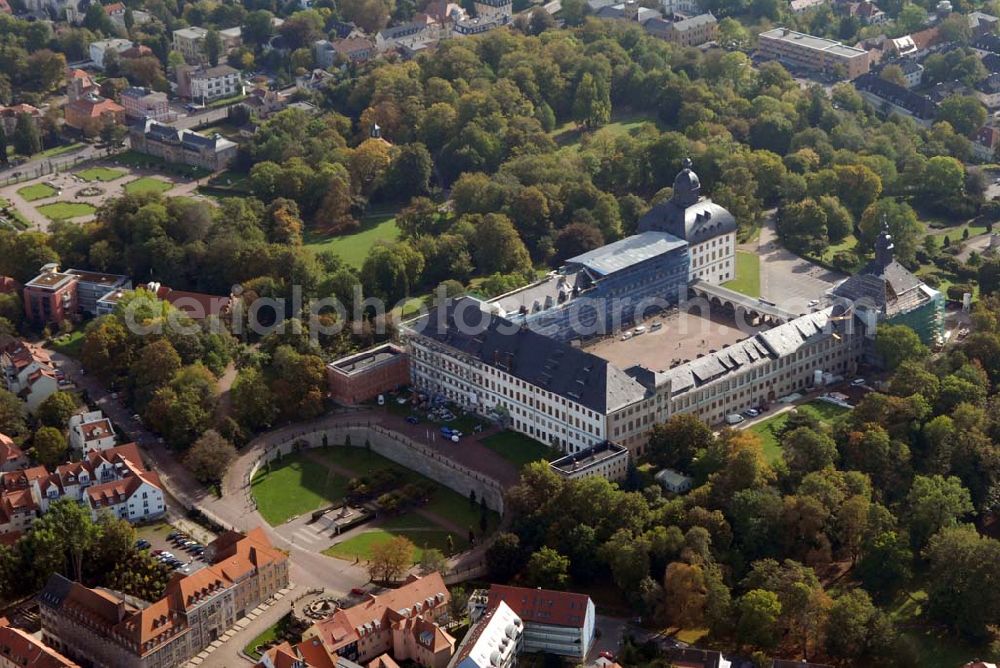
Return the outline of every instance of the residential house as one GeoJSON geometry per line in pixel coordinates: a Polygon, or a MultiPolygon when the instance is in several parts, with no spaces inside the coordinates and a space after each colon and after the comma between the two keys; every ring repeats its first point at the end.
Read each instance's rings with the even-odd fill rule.
{"type": "Polygon", "coordinates": [[[654,477],[656,481],[664,490],[674,494],[681,494],[691,490],[693,483],[693,478],[685,475],[673,469],[665,468],[658,472],[654,477]]]}
{"type": "Polygon", "coordinates": [[[816,8],[827,3],[827,0],[790,0],[789,7],[790,11],[797,14],[802,13],[811,9],[816,8]]]}
{"type": "Polygon", "coordinates": [[[81,668],[77,664],[40,641],[31,634],[21,629],[11,626],[8,618],[2,617],[0,621],[0,668],[81,668]]]}
{"type": "MultiPolygon", "coordinates": [[[[208,33],[207,29],[195,26],[173,30],[173,50],[178,51],[188,63],[199,63],[207,61],[207,54],[205,50],[205,39],[208,33]]],[[[217,31],[222,43],[222,55],[225,55],[242,45],[241,30],[240,26],[217,31]]]]}
{"type": "Polygon", "coordinates": [[[618,20],[635,23],[643,25],[652,20],[662,19],[662,14],[657,10],[641,6],[634,0],[626,0],[626,2],[612,5],[607,5],[600,8],[594,15],[598,18],[603,19],[618,20]]]}
{"type": "Polygon", "coordinates": [[[181,97],[196,100],[204,104],[211,101],[242,95],[244,91],[242,78],[238,70],[227,65],[222,64],[214,67],[184,65],[176,68],[177,94],[181,97]]]}
{"type": "Polygon", "coordinates": [[[415,17],[411,22],[385,28],[375,35],[375,47],[379,54],[404,45],[411,47],[418,45],[426,45],[439,40],[442,36],[438,28],[438,24],[430,17],[424,15],[420,17],[415,17]]]}
{"type": "Polygon", "coordinates": [[[81,98],[69,101],[64,108],[65,121],[66,125],[77,130],[95,134],[107,123],[123,124],[125,119],[124,107],[111,100],[92,93],[81,98]]]}
{"type": "Polygon", "coordinates": [[[497,605],[486,610],[470,628],[447,668],[516,668],[518,655],[521,653],[524,624],[518,615],[502,600],[497,605]]]}
{"type": "Polygon", "coordinates": [[[99,94],[100,90],[91,77],[85,70],[79,69],[68,69],[67,74],[67,85],[66,92],[68,100],[78,99],[89,94],[99,94]]]}
{"type": "Polygon", "coordinates": [[[105,417],[102,411],[97,410],[71,416],[69,423],[69,439],[70,447],[86,456],[93,451],[101,451],[116,447],[116,435],[109,419],[105,417]]]}
{"type": "Polygon", "coordinates": [[[919,86],[922,81],[922,77],[924,70],[924,66],[912,58],[907,58],[894,63],[899,66],[905,79],[905,84],[906,88],[911,89],[919,86]]]}
{"type": "Polygon", "coordinates": [[[29,462],[27,457],[21,448],[6,434],[0,433],[0,472],[8,472],[26,468],[28,467],[29,462]]]}
{"type": "Polygon", "coordinates": [[[170,110],[168,98],[165,93],[141,87],[129,87],[122,92],[120,97],[125,113],[126,118],[130,121],[148,119],[166,123],[176,119],[176,114],[170,110]]]}
{"type": "Polygon", "coordinates": [[[864,25],[881,25],[887,22],[889,19],[888,15],[872,2],[867,0],[860,2],[850,2],[843,5],[843,10],[846,15],[856,18],[864,25]]]}
{"type": "Polygon", "coordinates": [[[369,38],[360,36],[333,40],[334,41],[321,40],[314,43],[314,55],[317,65],[325,69],[329,69],[337,63],[338,57],[342,57],[346,61],[354,63],[362,63],[372,58],[375,54],[375,46],[369,38]]]}
{"type": "Polygon", "coordinates": [[[162,158],[168,162],[195,166],[215,171],[224,169],[235,159],[238,147],[236,143],[215,134],[211,137],[186,129],[181,130],[152,120],[131,126],[129,135],[131,148],[142,153],[162,158]]]}
{"type": "Polygon", "coordinates": [[[150,47],[140,44],[133,44],[131,47],[123,51],[119,55],[119,59],[123,61],[147,57],[155,57],[155,54],[150,47]]]}
{"type": "Polygon", "coordinates": [[[265,651],[254,668],[365,668],[358,664],[330,653],[318,639],[314,638],[312,640],[300,642],[293,646],[285,641],[265,651]]]}
{"type": "Polygon", "coordinates": [[[91,486],[86,489],[85,498],[95,520],[101,512],[109,512],[116,517],[130,522],[147,521],[161,517],[165,514],[166,508],[162,485],[158,473],[142,470],[126,462],[130,474],[118,480],[91,486]]]}
{"type": "Polygon", "coordinates": [[[43,116],[43,112],[39,109],[31,105],[21,103],[10,106],[0,106],[0,122],[2,122],[4,130],[7,136],[11,137],[15,131],[17,120],[21,115],[26,114],[31,117],[37,122],[41,120],[43,116]]]}
{"type": "Polygon", "coordinates": [[[447,614],[450,597],[441,575],[435,572],[422,577],[412,576],[400,588],[377,595],[369,594],[364,601],[352,607],[340,609],[326,619],[315,624],[302,634],[303,641],[320,640],[328,652],[364,665],[386,655],[393,661],[412,661],[428,668],[446,668],[454,651],[455,640],[436,623],[447,614]]]}
{"type": "Polygon", "coordinates": [[[874,74],[869,73],[854,80],[853,84],[861,96],[869,102],[879,111],[885,115],[896,113],[911,117],[918,123],[926,127],[930,127],[937,115],[938,104],[926,96],[920,95],[902,86],[885,80],[874,74]]]}
{"type": "Polygon", "coordinates": [[[545,652],[584,662],[590,651],[594,640],[596,614],[594,603],[586,594],[493,584],[487,592],[479,590],[469,598],[470,617],[474,623],[489,610],[504,602],[523,622],[522,647],[525,652],[545,652]]]}
{"type": "Polygon", "coordinates": [[[271,90],[264,87],[254,89],[242,100],[235,106],[245,108],[253,119],[265,119],[288,107],[291,96],[283,92],[271,90]]]}
{"type": "Polygon", "coordinates": [[[993,73],[975,84],[975,95],[989,111],[994,111],[1000,108],[1000,73],[993,73]]]}
{"type": "Polygon", "coordinates": [[[1000,20],[998,17],[978,11],[973,11],[966,14],[973,39],[985,35],[995,35],[1000,20]]]}
{"type": "Polygon", "coordinates": [[[0,371],[7,389],[24,400],[29,413],[34,414],[43,401],[58,390],[58,382],[55,368],[47,351],[38,345],[8,337],[0,342],[0,371]]]}
{"type": "Polygon", "coordinates": [[[132,41],[127,39],[117,38],[110,38],[91,42],[88,48],[91,61],[100,69],[103,70],[105,66],[104,61],[106,55],[109,51],[113,51],[119,54],[132,46],[132,41]]]}
{"type": "MultiPolygon", "coordinates": [[[[706,13],[680,20],[668,22],[670,24],[662,28],[662,34],[654,35],[675,44],[686,47],[695,47],[716,40],[718,33],[718,24],[713,14],[706,13]]],[[[646,32],[650,32],[648,26],[646,32]]]]}
{"type": "Polygon", "coordinates": [[[224,556],[218,559],[209,558],[211,564],[187,576],[177,573],[169,582],[161,599],[150,603],[104,589],[90,589],[57,574],[52,576],[38,597],[41,611],[42,636],[46,643],[73,657],[106,668],[167,668],[184,664],[208,645],[218,639],[242,617],[236,601],[241,592],[245,597],[242,604],[248,612],[288,586],[288,557],[272,546],[263,530],[259,528],[235,538],[225,534],[207,547],[206,555],[216,552],[224,556]],[[239,573],[240,581],[232,581],[227,573],[239,573]]]}
{"type": "Polygon", "coordinates": [[[216,317],[228,314],[237,298],[233,295],[225,296],[220,296],[194,292],[175,290],[155,281],[142,286],[151,292],[159,299],[167,302],[189,317],[194,320],[202,320],[209,317],[216,317]]]}
{"type": "Polygon", "coordinates": [[[732,662],[728,660],[718,651],[687,647],[685,648],[671,647],[665,650],[665,656],[670,665],[686,668],[728,668],[732,667],[732,662]]]}
{"type": "Polygon", "coordinates": [[[972,139],[973,154],[976,159],[982,162],[993,162],[996,155],[997,147],[1000,146],[1000,128],[988,125],[977,130],[972,139]]]}
{"type": "Polygon", "coordinates": [[[971,48],[981,55],[994,54],[1000,54],[1000,36],[990,33],[979,36],[971,42],[971,48]]]}

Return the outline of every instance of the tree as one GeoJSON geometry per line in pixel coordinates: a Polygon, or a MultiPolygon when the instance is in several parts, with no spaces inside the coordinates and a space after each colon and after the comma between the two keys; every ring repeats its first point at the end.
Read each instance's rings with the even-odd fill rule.
{"type": "Polygon", "coordinates": [[[878,328],[876,338],[876,350],[882,359],[885,368],[896,371],[904,362],[919,362],[927,358],[929,354],[929,349],[923,345],[918,336],[911,328],[905,325],[883,325],[878,328]]]}
{"type": "Polygon", "coordinates": [[[606,86],[599,86],[590,72],[584,72],[576,88],[573,104],[573,117],[579,124],[588,129],[594,129],[607,123],[610,119],[611,105],[608,91],[606,86]]]}
{"type": "Polygon", "coordinates": [[[66,438],[60,429],[46,426],[37,430],[33,437],[33,445],[36,459],[45,466],[52,468],[58,464],[64,462],[68,447],[66,438]]]}
{"type": "Polygon", "coordinates": [[[664,578],[665,607],[669,623],[682,628],[699,628],[704,625],[705,609],[708,598],[708,591],[702,566],[689,564],[682,562],[672,562],[667,567],[664,578]]]}
{"type": "Polygon", "coordinates": [[[472,239],[473,256],[477,267],[482,273],[511,273],[529,270],[531,266],[530,255],[509,218],[501,214],[486,214],[476,226],[472,239]]]}
{"type": "Polygon", "coordinates": [[[436,572],[443,576],[447,574],[447,559],[441,551],[435,548],[423,549],[420,561],[420,570],[423,575],[436,572]]]}
{"type": "Polygon", "coordinates": [[[822,196],[817,200],[826,215],[826,225],[828,237],[830,243],[840,242],[853,232],[853,217],[836,196],[822,196]]]}
{"type": "Polygon", "coordinates": [[[781,237],[783,243],[791,250],[800,254],[821,252],[828,244],[829,238],[826,212],[813,198],[808,198],[799,202],[794,202],[782,208],[777,219],[777,230],[781,237]]]}
{"type": "Polygon", "coordinates": [[[40,133],[34,118],[28,114],[23,113],[18,115],[15,126],[12,139],[12,143],[15,153],[25,156],[30,156],[42,151],[42,142],[40,133]]]}
{"type": "Polygon", "coordinates": [[[4,389],[0,388],[0,433],[10,436],[13,436],[25,433],[26,428],[24,403],[14,394],[4,389]]]}
{"type": "Polygon", "coordinates": [[[914,479],[906,501],[908,519],[912,544],[916,547],[923,547],[933,535],[942,529],[953,526],[974,510],[969,492],[958,477],[953,476],[945,477],[940,475],[926,476],[917,475],[914,479]]]}
{"type": "Polygon", "coordinates": [[[1000,579],[1000,541],[980,536],[971,525],[945,529],[931,538],[924,555],[929,563],[927,612],[929,617],[958,631],[972,640],[981,640],[988,636],[988,629],[995,626],[997,621],[996,612],[1000,607],[1000,588],[990,585],[1000,579]]]}
{"type": "Polygon", "coordinates": [[[839,165],[834,168],[837,181],[837,194],[840,200],[852,213],[856,217],[860,216],[878,199],[882,192],[883,186],[881,178],[867,166],[861,165],[839,165]]]}
{"type": "Polygon", "coordinates": [[[986,122],[987,114],[981,102],[976,97],[956,95],[945,98],[938,107],[937,120],[949,123],[958,135],[969,136],[986,122]]]}
{"type": "Polygon", "coordinates": [[[779,637],[778,630],[778,620],[782,612],[782,607],[777,595],[769,590],[755,589],[748,592],[738,599],[736,604],[738,616],[737,625],[737,636],[742,644],[765,649],[773,648],[777,643],[779,637]]]}
{"type": "Polygon", "coordinates": [[[799,476],[803,476],[810,472],[832,467],[837,458],[837,447],[833,439],[826,435],[810,428],[802,427],[786,433],[781,437],[785,460],[791,472],[799,476]]]}
{"type": "Polygon", "coordinates": [[[345,0],[338,5],[345,20],[352,22],[369,34],[374,34],[387,25],[395,4],[392,0],[345,0]]]}
{"type": "Polygon", "coordinates": [[[387,190],[397,199],[404,200],[420,195],[426,194],[430,189],[430,182],[433,170],[433,161],[428,149],[421,143],[415,142],[402,146],[395,154],[385,178],[387,190]]]}
{"type": "Polygon", "coordinates": [[[865,591],[856,589],[843,594],[836,599],[830,609],[826,627],[826,647],[829,654],[843,660],[856,662],[863,656],[870,656],[885,641],[878,634],[887,630],[892,633],[891,623],[874,605],[865,591]]]}
{"type": "Polygon", "coordinates": [[[583,223],[572,223],[561,230],[555,241],[556,255],[554,259],[558,262],[574,257],[604,245],[604,238],[600,230],[594,226],[583,223]]]}
{"type": "Polygon", "coordinates": [[[168,339],[160,339],[145,346],[139,353],[137,359],[131,364],[129,378],[134,388],[137,405],[141,407],[146,405],[158,388],[167,384],[174,375],[182,366],[182,359],[168,339]]]}
{"type": "Polygon", "coordinates": [[[220,482],[229,466],[238,455],[235,446],[214,430],[208,430],[197,440],[193,443],[184,458],[185,465],[201,482],[208,483],[220,482]]]}
{"type": "Polygon", "coordinates": [[[866,541],[864,548],[864,554],[859,565],[859,573],[864,587],[881,600],[888,600],[902,587],[908,582],[911,576],[913,554],[906,539],[893,531],[885,531],[866,541]]]}
{"type": "Polygon", "coordinates": [[[219,58],[223,50],[223,45],[221,37],[218,31],[214,29],[210,29],[205,33],[204,45],[206,56],[211,66],[218,66],[219,58]]]}
{"type": "Polygon", "coordinates": [[[277,416],[277,407],[272,393],[261,370],[257,367],[253,366],[241,369],[230,391],[231,403],[240,422],[248,431],[254,432],[270,427],[277,416]]]}
{"type": "Polygon", "coordinates": [[[901,87],[908,87],[905,75],[901,67],[895,64],[890,64],[885,66],[879,74],[880,78],[901,87]]]}
{"type": "Polygon", "coordinates": [[[550,547],[542,547],[531,555],[525,567],[524,578],[527,586],[542,587],[559,590],[565,588],[569,580],[568,572],[570,564],[569,559],[550,547]]]}
{"type": "Polygon", "coordinates": [[[6,165],[10,162],[7,154],[8,142],[5,129],[1,123],[0,126],[0,164],[6,165]]]}
{"type": "Polygon", "coordinates": [[[33,524],[31,535],[33,539],[40,539],[39,544],[46,543],[52,551],[54,558],[61,560],[62,564],[69,563],[71,580],[82,580],[83,562],[85,556],[99,538],[99,532],[91,516],[89,508],[69,498],[62,498],[51,503],[47,512],[33,524]]]}
{"type": "Polygon", "coordinates": [[[368,565],[368,571],[370,576],[374,581],[386,583],[395,582],[412,565],[415,546],[410,540],[403,536],[398,536],[386,541],[377,543],[372,546],[370,559],[368,565]]]}
{"type": "Polygon", "coordinates": [[[248,12],[243,22],[241,34],[242,41],[246,44],[252,45],[256,52],[259,52],[260,47],[268,43],[273,34],[273,14],[266,10],[256,10],[248,12]]]}
{"type": "Polygon", "coordinates": [[[687,469],[696,453],[711,446],[715,439],[712,431],[705,422],[693,414],[685,413],[672,416],[663,424],[654,424],[650,431],[648,449],[650,458],[660,466],[687,469]]]}
{"type": "Polygon", "coordinates": [[[37,417],[42,425],[60,430],[65,429],[71,416],[76,412],[78,405],[77,399],[72,394],[61,391],[57,391],[44,400],[39,407],[37,417]]]}
{"type": "Polygon", "coordinates": [[[487,568],[492,578],[501,582],[506,582],[515,576],[523,568],[525,561],[524,551],[516,534],[505,532],[500,532],[485,553],[487,568]]]}
{"type": "Polygon", "coordinates": [[[531,12],[529,22],[529,32],[533,35],[539,35],[547,30],[554,29],[557,25],[555,20],[550,13],[541,7],[536,7],[531,12]]]}
{"type": "Polygon", "coordinates": [[[861,216],[859,227],[860,234],[859,245],[866,253],[874,250],[876,241],[883,229],[884,224],[887,224],[893,241],[895,259],[905,264],[913,262],[919,238],[922,234],[922,228],[913,209],[908,204],[891,199],[882,199],[867,207],[861,216]]]}
{"type": "Polygon", "coordinates": [[[944,156],[936,156],[928,159],[921,181],[922,197],[929,203],[951,200],[964,195],[965,177],[965,169],[961,162],[952,157],[944,156]]]}

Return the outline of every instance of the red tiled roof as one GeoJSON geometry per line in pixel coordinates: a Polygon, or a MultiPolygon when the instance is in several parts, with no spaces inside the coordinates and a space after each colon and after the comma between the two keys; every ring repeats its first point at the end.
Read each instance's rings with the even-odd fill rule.
{"type": "Polygon", "coordinates": [[[11,277],[5,276],[0,276],[0,294],[5,294],[19,292],[21,288],[20,284],[16,280],[11,277]]]}
{"type": "Polygon", "coordinates": [[[69,102],[66,108],[71,108],[74,112],[82,116],[93,118],[99,118],[106,114],[118,114],[124,112],[124,107],[109,99],[105,98],[92,99],[92,98],[85,97],[69,102]]]}
{"type": "Polygon", "coordinates": [[[502,600],[525,622],[577,628],[583,627],[590,598],[586,594],[498,585],[494,584],[489,590],[487,607],[492,607],[502,600]]]}
{"type": "Polygon", "coordinates": [[[9,436],[0,432],[0,464],[2,464],[20,459],[24,457],[24,453],[9,436]]]}
{"type": "Polygon", "coordinates": [[[0,654],[8,661],[15,665],[29,666],[33,668],[79,668],[78,665],[24,631],[10,626],[7,618],[0,618],[0,654]]]}

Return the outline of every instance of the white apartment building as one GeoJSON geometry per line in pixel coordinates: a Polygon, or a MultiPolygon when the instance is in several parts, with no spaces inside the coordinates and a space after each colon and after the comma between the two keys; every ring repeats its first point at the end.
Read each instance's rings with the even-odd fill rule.
{"type": "Polygon", "coordinates": [[[116,436],[111,422],[103,415],[102,411],[98,410],[72,416],[69,421],[69,437],[71,449],[81,452],[84,456],[94,451],[102,451],[116,446],[116,436]]]}
{"type": "Polygon", "coordinates": [[[121,53],[126,50],[132,47],[132,41],[128,39],[113,38],[92,42],[89,46],[89,52],[90,58],[98,68],[104,70],[104,62],[105,54],[112,50],[117,53],[121,53]]]}
{"type": "Polygon", "coordinates": [[[571,658],[577,662],[585,661],[594,642],[596,610],[593,602],[586,594],[509,586],[493,584],[487,592],[481,590],[474,592],[469,601],[470,618],[475,623],[490,610],[504,603],[524,624],[521,640],[522,651],[528,653],[543,652],[571,658]]]}
{"type": "Polygon", "coordinates": [[[522,649],[523,622],[505,602],[501,601],[496,605],[485,611],[475,624],[471,627],[449,663],[447,668],[513,668],[522,649]]]}
{"type": "Polygon", "coordinates": [[[178,96],[191,99],[202,103],[244,94],[243,80],[238,70],[227,65],[219,65],[214,67],[197,66],[183,66],[177,68],[178,96]]]}
{"type": "Polygon", "coordinates": [[[36,413],[42,402],[58,390],[58,384],[55,368],[52,363],[48,352],[41,347],[31,343],[14,339],[0,341],[0,379],[9,391],[22,398],[29,413],[36,413]]]}

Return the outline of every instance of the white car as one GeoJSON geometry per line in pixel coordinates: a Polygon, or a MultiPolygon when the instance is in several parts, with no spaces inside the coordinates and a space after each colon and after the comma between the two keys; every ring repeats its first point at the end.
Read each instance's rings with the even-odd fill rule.
{"type": "Polygon", "coordinates": [[[850,382],[851,386],[857,387],[862,386],[866,384],[866,380],[863,378],[856,378],[850,382]]]}
{"type": "Polygon", "coordinates": [[[808,302],[808,306],[810,307],[814,307],[818,305],[819,304],[819,300],[817,299],[813,299],[808,302]]]}

